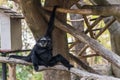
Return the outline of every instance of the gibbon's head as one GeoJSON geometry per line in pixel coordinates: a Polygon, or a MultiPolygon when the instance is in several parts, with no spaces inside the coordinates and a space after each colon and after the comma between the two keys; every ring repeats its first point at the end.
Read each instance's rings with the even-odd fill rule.
{"type": "Polygon", "coordinates": [[[52,44],[52,42],[50,38],[48,37],[44,37],[40,38],[37,42],[37,44],[41,47],[50,47],[52,44]]]}

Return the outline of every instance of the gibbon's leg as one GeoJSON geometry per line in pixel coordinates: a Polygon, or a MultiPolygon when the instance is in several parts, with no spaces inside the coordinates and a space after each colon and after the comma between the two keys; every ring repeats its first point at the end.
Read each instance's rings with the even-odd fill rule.
{"type": "Polygon", "coordinates": [[[25,56],[14,55],[10,55],[8,59],[12,58],[19,59],[29,62],[32,62],[31,57],[34,52],[34,50],[32,50],[29,55],[25,56]]]}
{"type": "Polygon", "coordinates": [[[39,60],[35,54],[33,52],[33,55],[31,57],[34,68],[35,71],[38,71],[39,68],[38,64],[39,66],[39,60]]]}
{"type": "Polygon", "coordinates": [[[69,71],[71,67],[72,67],[74,66],[70,64],[68,60],[63,57],[63,56],[59,54],[57,55],[52,57],[52,58],[49,62],[49,66],[51,67],[55,65],[59,62],[61,62],[64,66],[68,68],[69,71]]]}
{"type": "Polygon", "coordinates": [[[43,66],[48,67],[48,64],[47,64],[43,61],[40,59],[39,60],[39,66],[43,66]]]}

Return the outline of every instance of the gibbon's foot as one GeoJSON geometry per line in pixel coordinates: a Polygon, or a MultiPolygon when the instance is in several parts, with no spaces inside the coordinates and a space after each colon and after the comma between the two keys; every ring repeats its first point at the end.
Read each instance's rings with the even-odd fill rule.
{"type": "Polygon", "coordinates": [[[8,61],[10,58],[15,58],[17,56],[15,55],[11,55],[8,57],[8,61]]]}
{"type": "Polygon", "coordinates": [[[65,66],[68,68],[69,71],[72,67],[75,67],[73,65],[69,64],[69,66],[65,66]]]}
{"type": "Polygon", "coordinates": [[[39,67],[38,66],[34,66],[34,69],[37,73],[39,69],[39,67]]]}

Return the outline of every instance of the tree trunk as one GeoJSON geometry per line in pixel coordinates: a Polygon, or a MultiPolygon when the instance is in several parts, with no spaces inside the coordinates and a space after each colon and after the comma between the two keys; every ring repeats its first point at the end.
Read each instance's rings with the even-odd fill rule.
{"type": "Polygon", "coordinates": [[[28,25],[32,32],[35,39],[35,40],[40,39],[38,38],[44,34],[47,27],[45,26],[47,26],[46,22],[42,16],[40,10],[39,10],[41,6],[40,3],[40,1],[38,0],[20,0],[19,4],[22,10],[25,17],[25,19],[28,25]]]}
{"type": "MultiPolygon", "coordinates": [[[[109,29],[111,40],[111,44],[112,50],[120,56],[120,23],[117,21],[112,25],[111,26],[109,29]]],[[[118,68],[114,65],[112,65],[112,71],[115,76],[120,78],[120,69],[118,68]]]]}
{"type": "MultiPolygon", "coordinates": [[[[55,28],[53,34],[53,51],[54,55],[59,54],[63,55],[64,57],[68,59],[68,54],[67,56],[68,51],[67,42],[67,38],[66,33],[61,30],[57,28],[55,28]]],[[[44,80],[70,80],[70,73],[68,72],[63,71],[51,70],[47,70],[49,71],[45,71],[44,74],[44,80]]],[[[61,7],[66,8],[65,3],[66,5],[66,1],[64,0],[46,0],[45,6],[50,6],[59,5],[61,7]]],[[[57,13],[56,15],[58,19],[64,22],[66,22],[66,15],[65,14],[57,13]]]]}

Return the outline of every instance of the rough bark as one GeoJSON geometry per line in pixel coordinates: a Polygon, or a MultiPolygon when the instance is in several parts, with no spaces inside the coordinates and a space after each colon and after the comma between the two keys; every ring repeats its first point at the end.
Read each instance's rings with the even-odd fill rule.
{"type": "Polygon", "coordinates": [[[41,14],[39,10],[39,7],[41,7],[39,0],[20,0],[19,4],[25,17],[25,21],[26,20],[28,25],[32,32],[34,37],[36,40],[45,33],[45,31],[47,27],[47,26],[46,22],[42,16],[43,15],[39,15],[41,14]]]}
{"type": "MultiPolygon", "coordinates": [[[[112,25],[111,26],[109,29],[111,41],[111,45],[112,49],[116,54],[120,56],[120,23],[117,21],[112,25]]],[[[114,65],[112,65],[113,73],[116,77],[120,77],[120,69],[118,68],[114,65]]]]}
{"type": "Polygon", "coordinates": [[[9,69],[9,79],[12,80],[16,80],[16,65],[14,64],[10,64],[8,65],[9,69]]]}
{"type": "MultiPolygon", "coordinates": [[[[119,78],[116,78],[109,76],[100,75],[87,72],[79,69],[73,68],[72,67],[69,71],[68,68],[65,67],[61,65],[57,65],[53,67],[49,67],[47,68],[43,66],[39,66],[39,71],[47,70],[51,70],[49,69],[54,70],[58,70],[62,71],[60,70],[70,72],[79,76],[80,77],[82,77],[82,80],[120,80],[119,78]]],[[[32,65],[32,63],[24,62],[26,61],[11,58],[8,60],[8,57],[0,57],[0,62],[7,63],[21,64],[24,65],[32,65]]]]}

